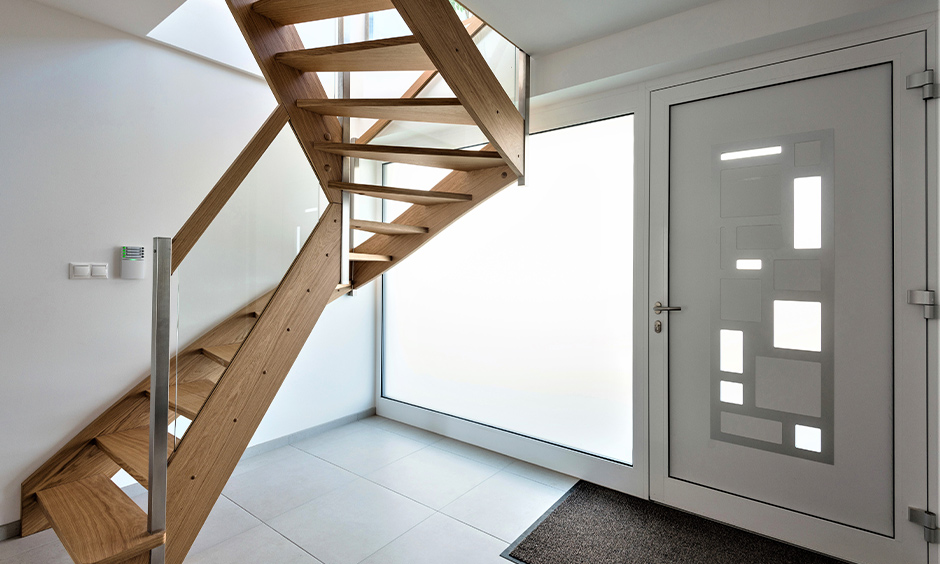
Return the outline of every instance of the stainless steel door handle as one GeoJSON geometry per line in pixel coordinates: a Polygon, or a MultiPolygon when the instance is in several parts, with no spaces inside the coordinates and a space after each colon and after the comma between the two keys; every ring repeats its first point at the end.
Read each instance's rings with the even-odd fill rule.
{"type": "Polygon", "coordinates": [[[677,306],[665,306],[660,302],[656,302],[652,310],[658,315],[664,312],[681,311],[682,308],[677,306]]]}

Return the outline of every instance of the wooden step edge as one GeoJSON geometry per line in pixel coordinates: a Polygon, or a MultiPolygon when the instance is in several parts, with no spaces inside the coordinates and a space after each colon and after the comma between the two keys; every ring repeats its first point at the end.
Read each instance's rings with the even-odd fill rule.
{"type": "Polygon", "coordinates": [[[387,255],[350,252],[349,255],[350,261],[359,262],[391,262],[394,257],[387,255]]]}
{"type": "Polygon", "coordinates": [[[317,21],[366,13],[395,9],[391,0],[358,0],[354,1],[320,0],[259,0],[252,5],[253,10],[279,24],[288,25],[317,21]]]}
{"type": "Polygon", "coordinates": [[[147,514],[105,475],[98,474],[53,488],[37,492],[39,504],[68,553],[77,564],[118,564],[165,544],[166,532],[147,533],[147,514]]]}
{"type": "Polygon", "coordinates": [[[275,61],[303,72],[358,72],[381,71],[432,71],[436,69],[427,54],[413,35],[386,39],[380,39],[309,49],[279,52],[275,56],[275,61]]]}
{"type": "Polygon", "coordinates": [[[420,234],[426,234],[430,231],[428,227],[416,226],[402,224],[378,222],[364,220],[352,219],[350,225],[353,229],[378,234],[394,236],[420,234]]]}
{"type": "MultiPolygon", "coordinates": [[[[148,489],[149,471],[149,448],[150,432],[149,427],[146,426],[100,436],[95,439],[96,445],[144,487],[148,489]]],[[[168,433],[167,456],[172,452],[174,441],[174,436],[168,433]]]]}
{"type": "Polygon", "coordinates": [[[463,193],[417,190],[371,185],[337,182],[329,182],[329,187],[334,189],[362,195],[422,205],[436,205],[468,202],[472,200],[472,195],[463,193]]]}
{"type": "Polygon", "coordinates": [[[314,149],[320,151],[341,156],[384,161],[455,170],[467,172],[501,166],[506,164],[499,153],[494,151],[479,151],[399,146],[371,145],[314,142],[314,149]]]}
{"type": "Polygon", "coordinates": [[[242,342],[219,345],[201,348],[202,354],[224,366],[228,367],[237,352],[240,349],[242,342]]]}
{"type": "MultiPolygon", "coordinates": [[[[195,419],[217,383],[208,379],[198,379],[192,381],[180,383],[178,386],[171,384],[169,388],[169,405],[171,412],[185,417],[191,420],[195,419]]],[[[145,391],[149,395],[149,389],[145,391]]]]}
{"type": "Polygon", "coordinates": [[[338,284],[333,293],[330,297],[327,303],[331,303],[336,300],[350,293],[353,289],[353,284],[338,284]]]}
{"type": "Polygon", "coordinates": [[[370,119],[448,124],[453,125],[476,125],[475,121],[456,98],[395,98],[393,99],[301,99],[296,102],[298,108],[321,115],[370,119]]]}

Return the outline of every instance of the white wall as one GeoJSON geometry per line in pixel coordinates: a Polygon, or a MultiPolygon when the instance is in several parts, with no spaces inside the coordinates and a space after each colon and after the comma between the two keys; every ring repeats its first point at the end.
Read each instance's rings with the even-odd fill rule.
{"type": "Polygon", "coordinates": [[[533,58],[532,95],[537,96],[572,89],[574,95],[617,87],[800,44],[937,10],[937,0],[718,0],[709,4],[560,51],[533,58]]]}
{"type": "MultiPolygon", "coordinates": [[[[0,428],[7,430],[0,439],[0,525],[19,520],[19,483],[119,396],[149,372],[150,281],[68,281],[68,261],[110,262],[113,276],[118,275],[116,248],[124,244],[149,245],[153,236],[172,236],[273,109],[274,99],[262,81],[28,0],[0,0],[0,241],[0,310],[4,318],[0,334],[0,428]]],[[[370,287],[354,298],[343,298],[328,309],[300,357],[254,442],[274,438],[373,407],[374,387],[374,298],[370,287]]]]}

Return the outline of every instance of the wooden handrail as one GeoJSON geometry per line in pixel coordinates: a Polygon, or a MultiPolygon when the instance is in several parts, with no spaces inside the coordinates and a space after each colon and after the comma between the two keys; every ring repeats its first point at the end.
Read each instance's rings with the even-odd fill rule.
{"type": "Polygon", "coordinates": [[[171,272],[175,272],[182,261],[191,250],[273,141],[288,122],[288,112],[279,104],[206,197],[193,213],[173,239],[172,267],[171,272]]]}
{"type": "MultiPolygon", "coordinates": [[[[404,94],[401,98],[406,99],[414,98],[427,87],[434,78],[440,73],[436,71],[425,71],[404,94]]],[[[369,128],[356,142],[358,144],[366,144],[370,142],[392,123],[392,120],[386,119],[380,119],[369,128]]],[[[467,21],[466,28],[471,37],[475,37],[485,26],[484,22],[478,18],[474,16],[467,21]]]]}

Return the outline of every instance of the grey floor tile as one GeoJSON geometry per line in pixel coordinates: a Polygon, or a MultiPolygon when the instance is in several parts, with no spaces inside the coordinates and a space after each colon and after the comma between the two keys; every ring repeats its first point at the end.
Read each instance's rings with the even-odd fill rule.
{"type": "Polygon", "coordinates": [[[361,476],[365,475],[426,447],[426,444],[370,426],[340,439],[310,447],[301,444],[295,445],[314,455],[361,476]]]}
{"type": "Polygon", "coordinates": [[[282,461],[291,458],[298,458],[303,456],[303,453],[288,445],[254,456],[240,460],[233,472],[231,477],[234,477],[259,468],[269,464],[282,461]]]}
{"type": "Polygon", "coordinates": [[[439,509],[463,495],[500,470],[495,468],[430,446],[407,456],[368,475],[368,479],[434,509],[439,509]]]}
{"type": "Polygon", "coordinates": [[[353,483],[269,521],[269,525],[326,564],[356,564],[433,514],[432,510],[363,478],[353,483]]]}
{"type": "Polygon", "coordinates": [[[369,424],[389,432],[397,434],[413,440],[427,444],[433,444],[444,438],[440,435],[396,421],[381,417],[374,416],[363,420],[364,423],[369,424]]]}
{"type": "Polygon", "coordinates": [[[373,428],[373,426],[365,423],[365,420],[360,420],[304,439],[293,442],[292,446],[302,450],[307,451],[312,448],[341,439],[362,430],[373,428]]]}
{"type": "Polygon", "coordinates": [[[237,535],[223,543],[207,549],[198,553],[191,553],[185,560],[185,564],[323,564],[266,525],[260,525],[237,535]]]}
{"type": "Polygon", "coordinates": [[[27,551],[13,555],[9,557],[4,556],[0,557],[0,561],[4,564],[73,564],[73,561],[66,551],[62,544],[56,537],[54,542],[46,543],[27,551]]]}
{"type": "Polygon", "coordinates": [[[515,474],[563,491],[568,491],[578,480],[573,477],[522,461],[516,461],[505,468],[506,472],[515,474]]]}
{"type": "Polygon", "coordinates": [[[259,520],[224,496],[221,496],[216,503],[209,515],[203,527],[190,550],[190,554],[195,554],[226,541],[262,524],[259,520]]]}
{"type": "Polygon", "coordinates": [[[494,536],[506,542],[513,542],[563,495],[562,491],[503,470],[444,508],[441,512],[494,536]]]}
{"type": "Polygon", "coordinates": [[[476,529],[444,515],[437,513],[363,561],[363,564],[504,564],[508,562],[499,555],[507,548],[508,544],[476,529]]]}
{"type": "Polygon", "coordinates": [[[502,469],[516,462],[516,459],[488,450],[449,438],[443,438],[440,442],[434,443],[434,447],[462,456],[466,457],[499,469],[502,469]]]}
{"type": "Polygon", "coordinates": [[[303,453],[298,457],[292,456],[284,459],[275,464],[268,464],[231,478],[222,492],[225,496],[260,519],[267,520],[353,481],[357,477],[349,472],[316,457],[303,453]]]}
{"type": "Polygon", "coordinates": [[[19,537],[10,539],[0,542],[0,562],[6,563],[14,557],[37,549],[46,545],[53,544],[61,545],[53,530],[47,528],[47,530],[25,537],[19,537]]]}

